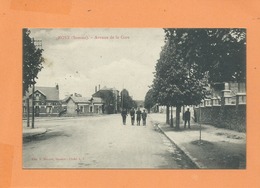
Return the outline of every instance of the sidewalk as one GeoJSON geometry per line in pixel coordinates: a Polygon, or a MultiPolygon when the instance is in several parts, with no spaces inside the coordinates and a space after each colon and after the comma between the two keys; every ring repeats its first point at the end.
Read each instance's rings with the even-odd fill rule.
{"type": "Polygon", "coordinates": [[[200,138],[200,128],[199,123],[191,122],[191,129],[184,129],[182,122],[180,125],[180,130],[176,130],[172,128],[165,124],[166,114],[149,114],[149,117],[152,122],[154,126],[156,126],[173,142],[196,164],[198,168],[209,169],[246,169],[246,133],[242,133],[236,131],[219,128],[209,125],[201,125],[201,141],[200,138]]]}
{"type": "Polygon", "coordinates": [[[29,127],[23,127],[23,138],[26,138],[39,135],[43,134],[47,132],[47,129],[43,128],[35,128],[33,129],[29,127]]]}

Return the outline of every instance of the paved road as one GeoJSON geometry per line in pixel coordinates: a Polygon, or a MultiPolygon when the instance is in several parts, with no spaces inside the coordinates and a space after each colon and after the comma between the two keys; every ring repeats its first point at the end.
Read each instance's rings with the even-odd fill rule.
{"type": "Polygon", "coordinates": [[[129,117],[127,120],[127,125],[122,125],[120,114],[95,117],[83,117],[58,119],[50,121],[42,120],[37,121],[36,126],[47,128],[47,133],[32,139],[25,139],[23,145],[23,168],[90,168],[88,169],[98,168],[104,169],[109,168],[132,168],[136,169],[143,168],[178,168],[194,168],[189,160],[161,133],[152,125],[148,118],[148,126],[131,126],[129,117]]]}

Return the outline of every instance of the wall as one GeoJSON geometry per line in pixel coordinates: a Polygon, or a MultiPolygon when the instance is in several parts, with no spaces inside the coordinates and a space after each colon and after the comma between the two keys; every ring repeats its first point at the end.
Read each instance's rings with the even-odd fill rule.
{"type": "Polygon", "coordinates": [[[200,108],[201,110],[201,123],[213,125],[217,127],[226,128],[243,132],[247,131],[246,130],[246,105],[235,105],[215,106],[207,107],[195,108],[195,112],[194,113],[198,121],[200,117],[200,108]]]}
{"type": "Polygon", "coordinates": [[[77,105],[72,101],[74,100],[70,99],[69,100],[67,104],[67,114],[75,114],[78,112],[75,111],[77,107],[77,105]]]}

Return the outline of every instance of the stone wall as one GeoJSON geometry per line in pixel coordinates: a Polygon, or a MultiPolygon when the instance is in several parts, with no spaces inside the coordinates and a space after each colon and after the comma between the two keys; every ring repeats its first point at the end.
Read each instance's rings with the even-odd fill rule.
{"type": "Polygon", "coordinates": [[[246,105],[233,105],[215,106],[203,107],[199,108],[195,108],[195,112],[194,113],[196,117],[195,120],[200,120],[200,113],[201,115],[201,123],[213,125],[217,127],[226,128],[243,132],[247,131],[246,130],[246,105]]]}

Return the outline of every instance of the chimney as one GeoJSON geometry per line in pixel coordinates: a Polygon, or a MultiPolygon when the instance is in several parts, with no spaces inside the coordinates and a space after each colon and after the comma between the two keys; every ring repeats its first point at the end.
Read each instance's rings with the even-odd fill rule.
{"type": "Polygon", "coordinates": [[[99,85],[99,91],[100,89],[100,83],[99,85]]]}
{"type": "Polygon", "coordinates": [[[60,85],[56,84],[56,89],[59,90],[59,86],[60,85]]]}
{"type": "Polygon", "coordinates": [[[97,91],[97,86],[95,86],[95,94],[97,91]]]}

